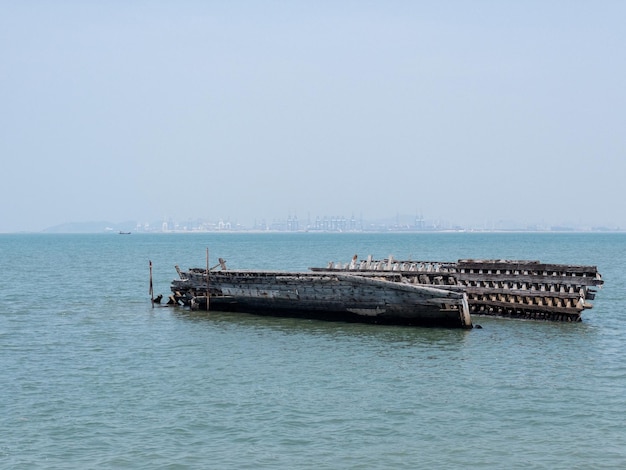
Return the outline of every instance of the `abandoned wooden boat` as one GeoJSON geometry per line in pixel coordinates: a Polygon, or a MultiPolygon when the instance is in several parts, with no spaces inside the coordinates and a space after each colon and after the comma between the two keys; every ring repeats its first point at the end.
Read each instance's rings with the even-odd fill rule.
{"type": "Polygon", "coordinates": [[[241,312],[264,315],[366,323],[461,328],[473,328],[466,295],[454,286],[443,288],[432,286],[406,284],[347,273],[318,271],[313,272],[257,271],[225,270],[223,261],[221,271],[193,268],[183,272],[176,266],[180,278],[172,281],[170,301],[212,310],[241,312]]]}
{"type": "Polygon", "coordinates": [[[344,264],[331,262],[324,268],[310,268],[314,273],[319,271],[345,273],[412,285],[424,285],[438,287],[456,286],[467,294],[471,314],[525,319],[578,322],[584,310],[592,308],[591,300],[595,299],[596,287],[602,287],[603,280],[596,266],[587,266],[543,263],[539,261],[517,260],[459,260],[454,262],[412,261],[399,261],[392,258],[374,261],[371,256],[360,262],[356,254],[351,261],[344,264]]]}

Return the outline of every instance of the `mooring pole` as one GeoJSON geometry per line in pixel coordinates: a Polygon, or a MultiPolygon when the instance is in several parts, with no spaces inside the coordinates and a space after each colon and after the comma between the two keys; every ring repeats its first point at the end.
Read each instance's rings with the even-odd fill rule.
{"type": "Polygon", "coordinates": [[[149,293],[151,297],[151,300],[152,308],[154,308],[154,303],[153,284],[152,266],[152,262],[150,259],[149,264],[150,277],[149,282],[149,293]]]}
{"type": "Polygon", "coordinates": [[[209,311],[209,250],[207,246],[206,251],[206,310],[209,311]]]}

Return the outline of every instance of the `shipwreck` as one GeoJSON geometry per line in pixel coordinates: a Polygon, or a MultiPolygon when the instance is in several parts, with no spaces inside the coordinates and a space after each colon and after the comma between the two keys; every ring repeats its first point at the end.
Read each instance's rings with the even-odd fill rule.
{"type": "Polygon", "coordinates": [[[370,256],[362,261],[355,255],[352,260],[344,264],[331,262],[324,268],[310,268],[315,272],[336,272],[381,279],[404,284],[431,286],[442,289],[451,288],[459,289],[466,294],[471,314],[509,318],[551,321],[580,322],[583,311],[594,307],[589,301],[594,299],[598,288],[602,287],[604,282],[596,266],[543,263],[539,261],[523,260],[494,260],[464,259],[453,262],[396,260],[391,257],[381,260],[375,260],[370,256]]]}
{"type": "Polygon", "coordinates": [[[348,272],[318,270],[304,272],[227,270],[224,262],[220,260],[220,270],[196,268],[183,271],[176,267],[180,278],[172,281],[170,303],[182,304],[196,308],[264,315],[379,324],[459,328],[473,328],[466,294],[460,289],[453,287],[440,288],[436,286],[405,283],[377,276],[356,275],[348,272]]]}
{"type": "Polygon", "coordinates": [[[356,255],[347,263],[330,262],[324,267],[312,267],[303,272],[252,270],[229,270],[222,258],[214,268],[191,268],[185,271],[176,266],[179,277],[172,281],[169,303],[204,309],[265,315],[367,323],[460,328],[472,328],[472,315],[549,321],[580,322],[583,310],[593,308],[590,302],[604,282],[596,266],[553,264],[527,260],[491,260],[465,259],[452,262],[396,260],[391,257],[376,261],[370,256],[360,261],[356,255]]]}

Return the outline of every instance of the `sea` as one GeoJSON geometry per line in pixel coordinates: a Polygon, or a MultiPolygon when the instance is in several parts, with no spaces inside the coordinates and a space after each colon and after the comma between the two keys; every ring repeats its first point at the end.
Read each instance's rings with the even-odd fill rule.
{"type": "Polygon", "coordinates": [[[601,469],[626,468],[626,233],[244,233],[89,234],[0,234],[0,469],[454,469],[601,469]],[[168,298],[170,281],[178,276],[174,267],[207,267],[207,254],[211,267],[221,256],[230,268],[306,270],[333,261],[348,262],[353,256],[453,262],[463,258],[539,260],[543,262],[596,265],[606,281],[580,323],[557,323],[475,317],[473,330],[366,325],[187,310],[181,307],[152,306],[149,293],[151,261],[154,292],[168,298]]]}

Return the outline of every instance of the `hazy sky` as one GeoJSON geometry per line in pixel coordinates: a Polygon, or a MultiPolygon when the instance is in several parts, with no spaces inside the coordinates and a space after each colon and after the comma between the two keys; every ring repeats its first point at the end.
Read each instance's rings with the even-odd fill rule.
{"type": "Polygon", "coordinates": [[[2,167],[0,232],[39,230],[59,223],[98,220],[151,222],[165,217],[227,219],[250,225],[254,219],[356,214],[371,218],[405,213],[477,226],[501,219],[528,223],[626,226],[626,2],[622,1],[264,1],[0,1],[0,155],[2,167]]]}

